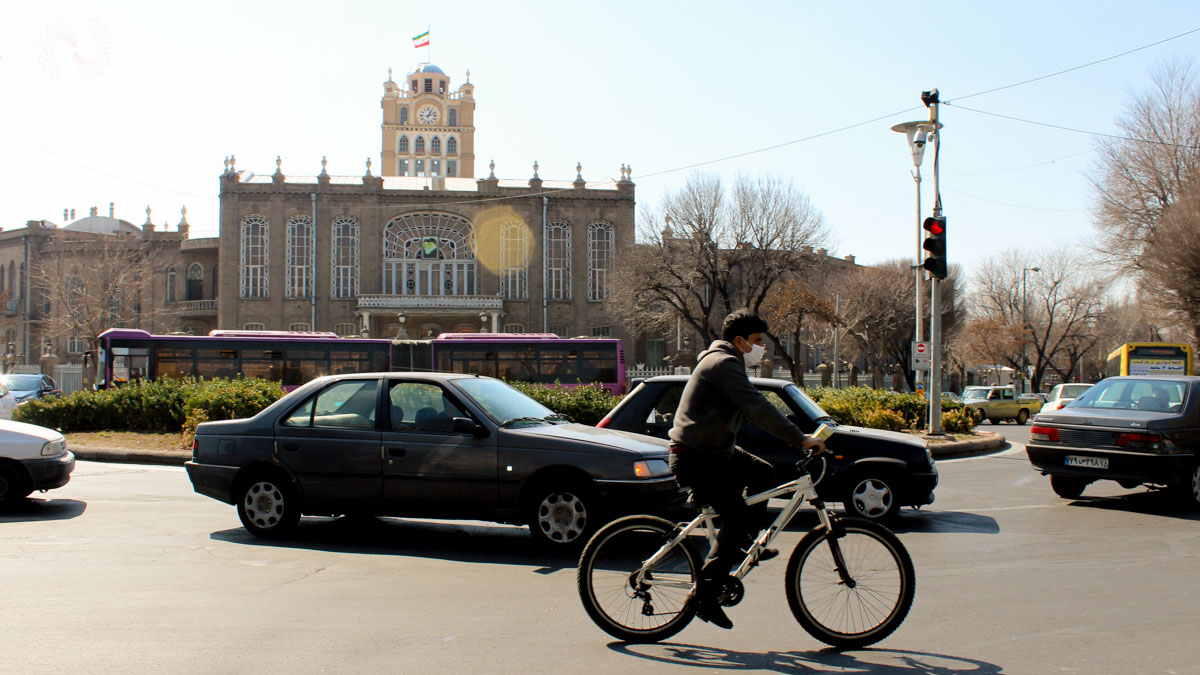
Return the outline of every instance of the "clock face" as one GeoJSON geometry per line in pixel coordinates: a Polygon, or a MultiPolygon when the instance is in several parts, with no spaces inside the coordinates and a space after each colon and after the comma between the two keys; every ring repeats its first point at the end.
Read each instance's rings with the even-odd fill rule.
{"type": "Polygon", "coordinates": [[[438,113],[436,109],[430,106],[426,106],[421,108],[418,114],[418,117],[421,122],[425,124],[433,124],[438,118],[438,113]]]}

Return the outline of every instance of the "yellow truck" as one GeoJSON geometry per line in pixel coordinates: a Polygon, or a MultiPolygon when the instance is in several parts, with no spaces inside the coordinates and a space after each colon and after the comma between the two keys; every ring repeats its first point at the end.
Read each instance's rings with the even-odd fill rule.
{"type": "Polygon", "coordinates": [[[963,405],[979,410],[982,418],[996,425],[1002,420],[1009,419],[1015,420],[1017,424],[1024,425],[1029,418],[1041,410],[1042,401],[1034,395],[1024,395],[1018,396],[1014,386],[977,386],[966,388],[963,393],[963,405]]]}

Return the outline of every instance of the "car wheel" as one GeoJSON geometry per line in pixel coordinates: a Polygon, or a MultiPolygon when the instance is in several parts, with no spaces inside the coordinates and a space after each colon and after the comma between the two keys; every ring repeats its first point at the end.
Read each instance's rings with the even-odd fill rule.
{"type": "Polygon", "coordinates": [[[300,506],[298,497],[286,480],[277,476],[259,474],[242,483],[237,506],[238,514],[244,527],[254,535],[262,537],[279,537],[289,532],[298,522],[300,514],[300,506]]]}
{"type": "Polygon", "coordinates": [[[1015,422],[1019,425],[1024,425],[1029,417],[1029,412],[1024,409],[1020,409],[1015,422]]]}
{"type": "Polygon", "coordinates": [[[900,508],[900,501],[892,478],[876,474],[861,473],[851,479],[843,504],[846,511],[851,515],[877,521],[888,520],[896,516],[900,508]]]}
{"type": "Polygon", "coordinates": [[[996,425],[1000,423],[999,419],[993,418],[988,418],[988,422],[993,425],[996,425]]]}
{"type": "Polygon", "coordinates": [[[558,547],[582,546],[600,524],[600,509],[593,492],[576,482],[564,484],[545,483],[531,491],[529,525],[532,535],[540,542],[558,547]]]}
{"type": "Polygon", "coordinates": [[[26,479],[17,468],[13,466],[0,464],[0,503],[10,503],[25,498],[33,491],[26,479]]]}
{"type": "Polygon", "coordinates": [[[1090,482],[1084,479],[1055,475],[1051,475],[1050,480],[1051,486],[1055,493],[1061,497],[1067,499],[1078,499],[1090,482]]]}
{"type": "Polygon", "coordinates": [[[1186,508],[1193,510],[1200,509],[1200,464],[1193,465],[1190,475],[1181,476],[1182,480],[1174,486],[1174,495],[1179,503],[1186,508]]]}

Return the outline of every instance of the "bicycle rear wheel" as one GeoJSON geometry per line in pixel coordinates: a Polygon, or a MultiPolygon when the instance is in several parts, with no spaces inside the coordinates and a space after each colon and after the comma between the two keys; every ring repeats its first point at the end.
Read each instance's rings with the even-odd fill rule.
{"type": "Polygon", "coordinates": [[[594,622],[607,633],[623,641],[641,643],[658,641],[674,635],[687,626],[695,614],[694,608],[686,602],[686,597],[699,578],[702,560],[694,544],[685,540],[671,549],[661,561],[648,568],[643,564],[670,541],[675,525],[664,519],[651,516],[629,516],[612,522],[598,531],[587,544],[581,556],[577,573],[578,590],[585,609],[594,622]]]}
{"type": "Polygon", "coordinates": [[[857,518],[840,519],[843,536],[831,539],[826,529],[810,532],[797,545],[789,561],[786,576],[787,597],[792,613],[804,629],[818,640],[839,648],[857,648],[876,643],[889,635],[902,623],[911,607],[915,592],[915,573],[910,555],[896,536],[881,524],[857,518]],[[838,555],[843,558],[849,582],[843,580],[835,560],[838,555]]]}

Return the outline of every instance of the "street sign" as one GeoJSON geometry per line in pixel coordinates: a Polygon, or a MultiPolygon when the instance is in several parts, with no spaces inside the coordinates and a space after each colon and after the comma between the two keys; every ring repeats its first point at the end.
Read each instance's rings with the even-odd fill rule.
{"type": "Polygon", "coordinates": [[[913,341],[911,349],[911,370],[929,371],[931,367],[931,343],[928,341],[913,341]]]}

